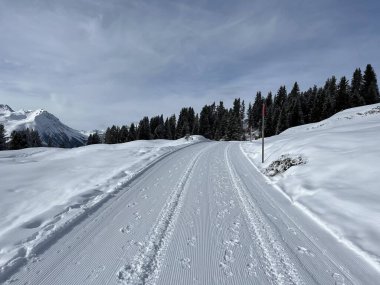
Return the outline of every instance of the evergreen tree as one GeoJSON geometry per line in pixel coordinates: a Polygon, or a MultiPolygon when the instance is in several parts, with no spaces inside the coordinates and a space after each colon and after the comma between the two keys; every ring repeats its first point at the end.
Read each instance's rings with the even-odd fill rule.
{"type": "Polygon", "coordinates": [[[38,131],[34,130],[31,130],[27,129],[27,134],[28,146],[31,147],[40,147],[42,146],[42,142],[39,135],[38,131]]]}
{"type": "Polygon", "coordinates": [[[321,120],[322,116],[322,112],[324,104],[325,99],[326,97],[323,89],[321,88],[319,88],[317,92],[316,97],[313,103],[313,105],[311,111],[311,117],[310,121],[313,122],[317,122],[321,120]]]}
{"type": "Polygon", "coordinates": [[[120,128],[118,138],[118,143],[123,143],[128,142],[129,131],[128,130],[127,126],[124,125],[120,128]]]}
{"type": "Polygon", "coordinates": [[[157,124],[154,130],[153,131],[153,138],[156,139],[164,139],[166,136],[166,130],[164,124],[163,115],[157,117],[157,124]]]}
{"type": "Polygon", "coordinates": [[[5,133],[5,129],[3,124],[0,124],[0,150],[5,150],[6,148],[6,142],[5,133]]]}
{"type": "Polygon", "coordinates": [[[365,71],[364,70],[363,81],[363,87],[361,92],[363,97],[366,104],[373,104],[379,102],[380,102],[379,91],[377,83],[376,73],[375,72],[370,64],[368,64],[365,71]]]}
{"type": "Polygon", "coordinates": [[[26,131],[13,131],[11,134],[10,149],[15,150],[26,148],[28,147],[26,131]]]}
{"type": "Polygon", "coordinates": [[[362,74],[360,68],[358,68],[354,71],[351,82],[350,95],[350,107],[354,107],[361,106],[365,104],[363,97],[361,95],[361,91],[363,88],[363,81],[362,74]]]}
{"type": "Polygon", "coordinates": [[[105,143],[108,144],[117,144],[119,141],[119,136],[120,128],[114,125],[110,128],[107,128],[105,135],[105,143]]]}
{"type": "Polygon", "coordinates": [[[336,100],[336,111],[338,112],[350,107],[350,102],[349,87],[349,83],[347,79],[343,76],[340,81],[338,87],[337,95],[336,100]]]}
{"type": "Polygon", "coordinates": [[[228,135],[228,139],[231,140],[242,140],[244,132],[243,131],[242,114],[241,116],[242,109],[242,105],[240,99],[240,98],[234,100],[233,104],[233,108],[230,110],[229,114],[228,135]]]}
{"type": "Polygon", "coordinates": [[[275,134],[276,126],[274,126],[273,117],[274,110],[273,101],[273,96],[271,92],[269,92],[265,100],[266,109],[265,126],[265,136],[271,136],[275,134]]]}
{"type": "Polygon", "coordinates": [[[172,138],[171,128],[170,125],[169,118],[166,118],[164,125],[165,129],[165,134],[164,138],[167,139],[171,140],[172,138]]]}
{"type": "Polygon", "coordinates": [[[195,116],[193,129],[192,134],[197,135],[199,134],[199,116],[197,113],[195,116]]]}
{"type": "Polygon", "coordinates": [[[224,104],[221,100],[219,104],[216,108],[216,119],[215,124],[214,139],[216,140],[220,140],[225,138],[226,134],[226,122],[224,118],[226,115],[227,110],[225,109],[224,104]]]}
{"type": "Polygon", "coordinates": [[[134,123],[133,123],[130,125],[128,137],[128,141],[133,141],[137,139],[137,133],[136,128],[134,123]]]}
{"type": "Polygon", "coordinates": [[[211,126],[210,121],[210,111],[211,111],[209,106],[205,105],[202,109],[200,113],[199,126],[200,124],[199,131],[200,135],[204,136],[204,137],[209,139],[213,139],[211,126]]]}
{"type": "Polygon", "coordinates": [[[194,111],[191,107],[189,108],[182,108],[179,115],[176,130],[176,138],[178,139],[190,134],[193,128],[194,124],[194,111]]]}
{"type": "Polygon", "coordinates": [[[93,144],[99,144],[101,143],[101,139],[98,133],[99,132],[95,132],[93,135],[93,144]]]}
{"type": "Polygon", "coordinates": [[[285,86],[281,86],[278,91],[275,98],[274,97],[273,110],[273,116],[272,123],[275,130],[275,134],[279,134],[279,132],[283,131],[284,127],[288,128],[288,118],[286,114],[287,110],[286,109],[287,93],[286,88],[285,86]],[[280,120],[284,120],[281,123],[280,120]]]}
{"type": "Polygon", "coordinates": [[[336,79],[333,75],[333,77],[328,79],[325,84],[324,89],[324,93],[325,97],[323,106],[322,111],[322,119],[328,118],[328,117],[332,116],[335,112],[335,101],[337,90],[336,83],[336,79]]]}
{"type": "Polygon", "coordinates": [[[254,103],[252,107],[252,124],[254,128],[258,128],[260,125],[262,113],[261,113],[263,101],[261,91],[257,92],[254,103]]]}
{"type": "Polygon", "coordinates": [[[174,114],[169,118],[170,132],[172,135],[171,139],[175,139],[176,131],[176,117],[174,114]]]}
{"type": "Polygon", "coordinates": [[[93,143],[93,136],[91,133],[88,137],[86,145],[92,145],[93,143]]]}
{"type": "Polygon", "coordinates": [[[94,133],[89,135],[87,142],[87,145],[98,144],[101,142],[100,138],[97,132],[94,133]]]}
{"type": "Polygon", "coordinates": [[[150,140],[151,138],[151,134],[149,118],[147,116],[140,120],[138,127],[138,139],[141,140],[150,140]]]}
{"type": "Polygon", "coordinates": [[[251,131],[253,127],[253,123],[254,123],[253,117],[252,104],[250,103],[249,102],[247,112],[247,116],[248,120],[247,121],[248,125],[248,129],[251,131]]]}
{"type": "Polygon", "coordinates": [[[289,95],[288,100],[288,119],[289,127],[297,126],[303,124],[304,122],[304,118],[301,104],[300,97],[301,97],[299,87],[297,82],[296,81],[289,95]]]}
{"type": "Polygon", "coordinates": [[[285,130],[289,127],[288,118],[285,108],[280,111],[280,113],[278,121],[276,128],[276,134],[279,134],[285,130]]]}

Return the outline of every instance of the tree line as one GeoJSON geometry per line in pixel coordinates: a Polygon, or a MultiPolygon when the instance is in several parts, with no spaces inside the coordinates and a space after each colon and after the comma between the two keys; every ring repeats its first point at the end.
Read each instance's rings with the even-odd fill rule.
{"type": "Polygon", "coordinates": [[[248,128],[257,129],[261,131],[262,125],[262,119],[261,115],[262,105],[266,104],[265,129],[266,136],[270,136],[278,134],[289,128],[305,124],[317,122],[328,118],[336,113],[348,108],[356,107],[380,102],[379,91],[377,81],[376,74],[372,66],[368,64],[363,74],[359,67],[352,74],[351,83],[344,75],[338,82],[335,76],[327,79],[323,87],[319,87],[315,86],[302,93],[296,81],[290,93],[288,95],[285,86],[281,86],[274,97],[271,92],[264,98],[259,91],[253,104],[249,104],[247,114],[248,128]]]}
{"type": "MultiPolygon", "coordinates": [[[[257,92],[255,99],[248,104],[247,111],[244,101],[239,98],[233,100],[232,108],[226,108],[223,101],[204,106],[198,115],[192,107],[185,107],[180,110],[178,120],[175,114],[165,118],[161,114],[150,118],[146,116],[141,119],[138,124],[108,127],[103,136],[96,133],[89,135],[87,145],[101,143],[111,144],[122,143],[137,140],[166,139],[172,140],[191,135],[200,135],[213,140],[244,140],[248,138],[253,130],[258,135],[261,131],[262,122],[261,111],[264,103],[266,107],[265,126],[265,136],[276,135],[291,127],[320,121],[327,118],[344,109],[380,102],[379,92],[376,75],[372,66],[369,63],[363,73],[360,68],[355,69],[350,82],[344,75],[338,82],[335,76],[327,79],[323,87],[314,86],[301,93],[298,83],[295,82],[289,94],[285,86],[281,86],[274,96],[270,91],[265,98],[261,92],[257,92]]],[[[32,130],[16,131],[12,132],[10,142],[6,144],[4,126],[0,125],[0,149],[20,149],[20,148],[41,146],[41,141],[37,131],[32,130]]]]}
{"type": "Polygon", "coordinates": [[[40,138],[39,134],[37,130],[33,130],[28,128],[24,130],[12,131],[10,141],[7,143],[6,141],[4,125],[0,124],[0,150],[5,150],[7,149],[14,150],[32,147],[40,147],[42,146],[42,142],[40,138]]]}
{"type": "MultiPolygon", "coordinates": [[[[261,133],[262,123],[262,105],[266,105],[265,128],[266,136],[276,135],[291,127],[323,120],[345,109],[380,102],[379,92],[376,75],[372,66],[368,64],[363,74],[359,67],[352,74],[351,83],[344,75],[338,82],[335,76],[327,79],[323,87],[314,86],[301,93],[298,83],[294,83],[292,90],[288,93],[285,86],[281,86],[274,96],[270,91],[265,98],[259,90],[253,102],[249,104],[245,112],[245,102],[238,98],[233,101],[232,108],[226,108],[222,100],[217,104],[205,105],[197,115],[192,107],[182,108],[177,121],[175,115],[164,119],[162,115],[150,118],[144,117],[137,125],[131,124],[129,128],[125,126],[120,127],[114,126],[107,128],[104,138],[104,143],[120,143],[142,139],[146,140],[155,139],[177,139],[189,135],[200,135],[213,140],[245,140],[250,136],[250,132],[261,133]]],[[[102,141],[96,133],[97,138],[96,143],[102,141]]]]}

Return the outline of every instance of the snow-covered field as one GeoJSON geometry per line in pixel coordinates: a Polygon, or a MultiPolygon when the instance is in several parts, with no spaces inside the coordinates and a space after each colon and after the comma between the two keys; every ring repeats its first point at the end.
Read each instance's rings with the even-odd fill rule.
{"type": "Polygon", "coordinates": [[[379,181],[380,173],[380,103],[346,110],[318,123],[310,124],[289,129],[279,135],[268,138],[265,143],[265,163],[261,164],[261,140],[242,144],[242,148],[245,153],[262,172],[266,171],[271,164],[283,155],[300,159],[307,163],[294,166],[282,173],[272,176],[268,175],[268,183],[273,184],[292,201],[325,227],[341,241],[358,252],[378,268],[380,267],[380,185],[379,181]]]}
{"type": "Polygon", "coordinates": [[[73,149],[45,148],[33,148],[15,151],[0,151],[0,171],[1,175],[0,192],[0,273],[29,256],[40,246],[47,242],[51,242],[55,235],[71,225],[92,209],[98,207],[142,170],[159,158],[175,150],[205,139],[199,136],[192,136],[189,140],[181,139],[174,141],[161,140],[149,141],[137,141],[115,145],[94,145],[73,149]]]}

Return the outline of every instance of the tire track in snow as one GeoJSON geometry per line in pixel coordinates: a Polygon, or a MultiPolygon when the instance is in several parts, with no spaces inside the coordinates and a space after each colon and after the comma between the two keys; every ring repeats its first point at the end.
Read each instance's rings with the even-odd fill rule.
{"type": "Polygon", "coordinates": [[[166,205],[161,211],[158,219],[155,225],[152,229],[147,240],[141,248],[139,253],[134,257],[132,262],[123,266],[116,275],[119,283],[132,285],[153,283],[158,277],[160,266],[166,250],[169,244],[177,220],[185,198],[187,189],[186,185],[199,158],[209,147],[207,147],[195,156],[191,161],[187,169],[170,195],[166,203],[166,205]]]}
{"type": "Polygon", "coordinates": [[[225,150],[224,156],[229,170],[231,181],[234,187],[234,191],[238,199],[245,216],[253,240],[258,244],[258,248],[260,249],[265,266],[265,272],[270,282],[274,284],[304,284],[299,275],[294,265],[289,258],[280,242],[276,240],[271,228],[265,220],[265,217],[258,207],[253,201],[248,194],[247,191],[241,182],[235,170],[231,164],[228,153],[230,148],[230,144],[225,150]]]}

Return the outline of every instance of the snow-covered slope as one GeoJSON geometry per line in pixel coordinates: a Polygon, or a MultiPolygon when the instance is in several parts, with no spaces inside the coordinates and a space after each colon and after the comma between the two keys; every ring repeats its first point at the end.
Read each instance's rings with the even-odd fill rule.
{"type": "Polygon", "coordinates": [[[380,169],[379,165],[380,155],[380,104],[376,104],[345,110],[321,122],[301,126],[289,129],[279,135],[266,139],[265,150],[265,163],[261,165],[261,140],[242,144],[242,148],[257,167],[265,172],[271,164],[283,155],[293,158],[297,157],[307,163],[291,167],[284,172],[268,178],[268,182],[277,185],[286,196],[316,219],[342,241],[376,263],[380,266],[380,229],[379,225],[380,217],[380,169]]]}
{"type": "Polygon", "coordinates": [[[123,144],[111,145],[99,144],[72,149],[50,148],[32,148],[14,151],[0,151],[0,171],[1,175],[0,196],[0,278],[6,267],[11,267],[21,259],[31,254],[36,246],[47,240],[71,224],[73,220],[80,218],[92,207],[96,207],[108,198],[139,172],[156,159],[183,146],[205,140],[202,136],[192,136],[188,140],[184,139],[173,141],[164,140],[136,141],[123,144]]]}
{"type": "Polygon", "coordinates": [[[79,132],[63,124],[58,118],[46,111],[41,109],[33,111],[23,111],[25,110],[15,111],[7,105],[0,104],[0,123],[5,125],[6,135],[9,137],[12,131],[30,128],[38,131],[42,141],[46,145],[50,144],[58,147],[62,146],[67,147],[73,147],[82,146],[86,140],[86,136],[79,132]]]}

